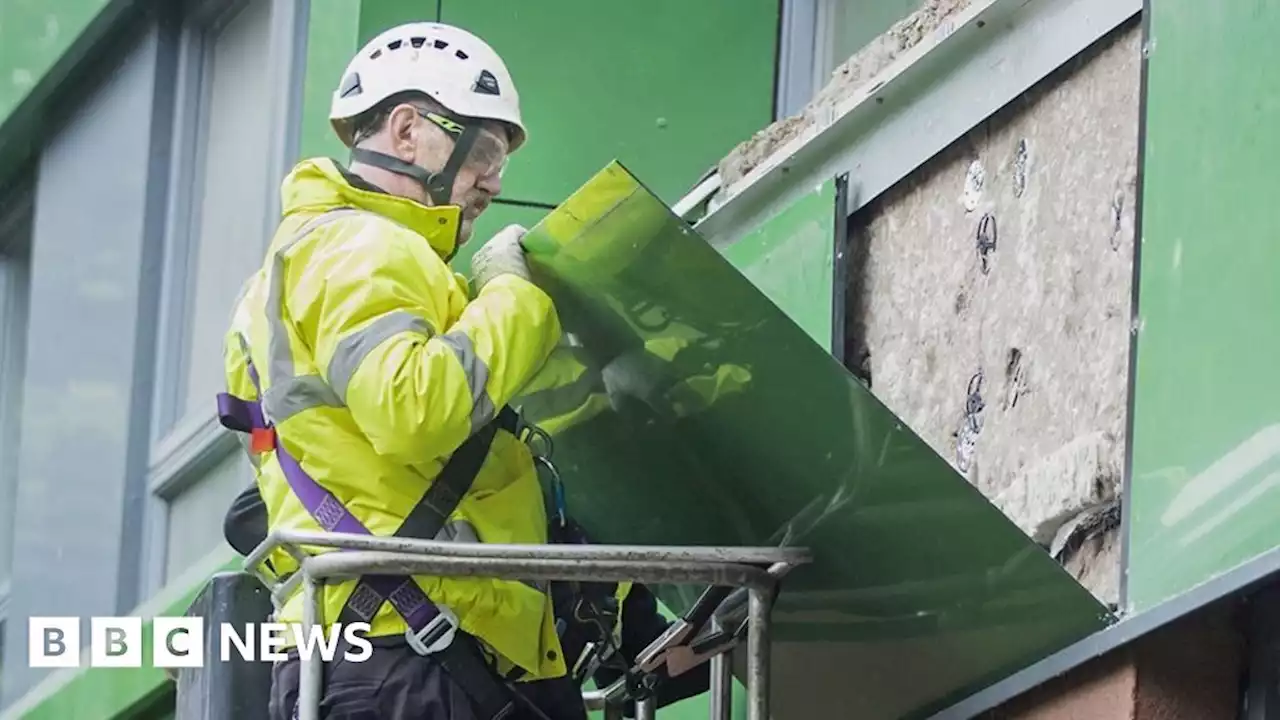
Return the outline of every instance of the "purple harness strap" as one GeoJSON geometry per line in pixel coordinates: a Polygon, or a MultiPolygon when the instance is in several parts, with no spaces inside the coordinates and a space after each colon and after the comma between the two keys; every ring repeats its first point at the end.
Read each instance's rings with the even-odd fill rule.
{"type": "MultiPolygon", "coordinates": [[[[442,615],[440,609],[432,603],[419,586],[408,575],[367,575],[362,577],[346,606],[366,621],[371,621],[384,602],[389,601],[415,634],[421,633],[442,615]]],[[[273,433],[272,445],[289,486],[310,514],[325,531],[351,534],[372,535],[370,531],[329,491],[308,474],[280,442],[277,433],[273,433]]],[[[231,430],[244,433],[273,429],[265,420],[260,401],[249,401],[227,393],[219,393],[217,399],[220,424],[231,430]]],[[[249,374],[260,398],[261,390],[257,373],[251,361],[248,365],[249,374]]]]}

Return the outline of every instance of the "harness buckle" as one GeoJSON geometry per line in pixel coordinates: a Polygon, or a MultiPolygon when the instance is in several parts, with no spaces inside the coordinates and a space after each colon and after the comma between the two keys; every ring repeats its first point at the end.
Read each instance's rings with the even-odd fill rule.
{"type": "Polygon", "coordinates": [[[438,615],[420,631],[415,632],[410,627],[406,632],[406,639],[409,646],[417,653],[422,656],[428,656],[447,649],[452,643],[457,633],[459,626],[459,620],[454,612],[444,605],[437,605],[438,615]]]}

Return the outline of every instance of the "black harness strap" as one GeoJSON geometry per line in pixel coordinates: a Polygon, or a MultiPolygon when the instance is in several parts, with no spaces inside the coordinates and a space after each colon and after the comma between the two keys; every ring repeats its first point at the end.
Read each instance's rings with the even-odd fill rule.
{"type": "Polygon", "coordinates": [[[410,512],[396,533],[396,537],[424,539],[431,539],[437,536],[449,516],[455,511],[463,496],[469,491],[483,464],[498,430],[502,429],[517,435],[518,415],[508,406],[504,406],[495,419],[483,427],[462,444],[442,469],[439,475],[421,499],[410,512]]]}
{"type": "MultiPolygon", "coordinates": [[[[459,447],[445,464],[440,473],[394,534],[395,538],[434,539],[475,481],[499,429],[518,435],[519,417],[509,406],[504,406],[495,419],[481,428],[459,447]]],[[[507,687],[482,654],[478,641],[458,628],[451,644],[433,654],[458,685],[466,692],[486,720],[499,720],[514,711],[515,692],[507,687]]],[[[366,597],[370,589],[363,576],[343,608],[338,621],[344,625],[368,620],[370,616],[353,608],[352,599],[366,597]]]]}
{"type": "MultiPolygon", "coordinates": [[[[393,536],[397,537],[430,540],[434,539],[475,481],[499,428],[516,435],[519,416],[508,406],[504,406],[495,419],[476,432],[455,451],[432,484],[408,514],[393,536]]],[[[365,608],[358,612],[352,605],[352,599],[368,597],[369,587],[362,590],[361,586],[367,584],[363,580],[354,588],[338,620],[344,625],[368,620],[370,615],[365,608]]]]}

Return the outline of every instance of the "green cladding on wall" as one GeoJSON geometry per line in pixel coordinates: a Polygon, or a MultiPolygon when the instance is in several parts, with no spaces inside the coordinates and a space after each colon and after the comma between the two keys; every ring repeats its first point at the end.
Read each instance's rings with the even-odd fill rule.
{"type": "Polygon", "coordinates": [[[14,111],[68,52],[76,41],[108,4],[108,0],[5,0],[0,5],[0,87],[0,126],[4,123],[14,111]]]}
{"type": "MultiPolygon", "coordinates": [[[[774,650],[777,717],[907,718],[935,709],[1105,626],[1112,617],[1095,599],[885,407],[826,350],[619,163],[612,163],[533,229],[525,241],[537,282],[551,294],[572,342],[551,359],[536,392],[517,402],[555,438],[554,456],[566,483],[569,510],[600,542],[679,545],[804,545],[815,551],[816,563],[791,575],[779,600],[774,650]]],[[[676,611],[687,609],[698,588],[666,586],[659,594],[676,611]]]]}
{"type": "MultiPolygon", "coordinates": [[[[503,180],[503,197],[519,201],[558,205],[584,178],[615,157],[642,172],[663,199],[673,203],[730,149],[772,121],[778,14],[777,0],[650,0],[642,3],[587,0],[545,0],[536,3],[507,0],[443,0],[437,4],[403,0],[361,0],[359,30],[361,43],[394,25],[406,22],[443,20],[479,35],[503,57],[517,84],[530,140],[513,158],[503,180]]],[[[458,266],[464,270],[474,249],[509,222],[531,227],[546,210],[494,206],[477,221],[474,240],[460,255],[458,266]]]]}
{"type": "Polygon", "coordinates": [[[1133,419],[1127,604],[1142,611],[1280,544],[1280,330],[1280,281],[1280,225],[1276,218],[1277,169],[1280,165],[1280,75],[1274,70],[1280,63],[1280,1],[1204,2],[1197,0],[1164,0],[1147,4],[1149,26],[1140,290],[1133,419]]]}
{"type": "Polygon", "coordinates": [[[835,324],[843,315],[836,307],[836,249],[838,241],[837,213],[845,208],[837,194],[837,184],[833,178],[807,193],[724,249],[723,254],[751,283],[801,327],[812,339],[829,352],[843,350],[835,347],[835,324]]]}

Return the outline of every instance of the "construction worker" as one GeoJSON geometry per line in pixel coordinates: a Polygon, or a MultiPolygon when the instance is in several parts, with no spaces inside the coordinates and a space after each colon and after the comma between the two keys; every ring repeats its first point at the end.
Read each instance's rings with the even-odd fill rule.
{"type": "MultiPolygon", "coordinates": [[[[327,159],[305,159],[283,182],[283,217],[261,269],[246,283],[224,343],[227,392],[218,397],[223,425],[243,433],[257,481],[235,501],[226,521],[227,539],[245,554],[272,530],[295,529],[505,543],[547,543],[549,522],[532,456],[508,401],[533,378],[562,337],[551,298],[532,284],[519,242],[524,229],[508,226],[475,253],[469,285],[446,265],[499,190],[507,156],[527,142],[516,90],[506,66],[492,48],[470,33],[434,22],[393,27],[370,42],[350,61],[332,101],[331,122],[353,156],[349,168],[327,159]]],[[[569,673],[549,589],[519,582],[472,578],[374,576],[327,586],[321,602],[325,622],[368,622],[375,653],[363,664],[334,660],[325,670],[321,716],[477,720],[532,718],[585,719],[579,687],[569,673]]],[[[626,626],[612,628],[628,661],[669,626],[648,591],[624,585],[617,594],[626,626]]],[[[284,720],[297,711],[299,661],[293,654],[274,668],[270,718],[284,720]]],[[[706,690],[706,672],[689,674],[659,698],[662,704],[706,690]]],[[[276,615],[279,622],[302,622],[301,596],[294,595],[276,615]]],[[[298,570],[295,559],[279,551],[267,560],[279,577],[298,570]]],[[[576,654],[582,635],[570,630],[566,636],[576,654]]]]}
{"type": "MultiPolygon", "coordinates": [[[[246,432],[269,527],[521,543],[545,543],[548,522],[530,450],[516,435],[516,421],[506,402],[534,375],[561,338],[561,329],[551,299],[530,281],[517,226],[505,228],[475,253],[470,285],[447,264],[499,190],[507,158],[527,141],[516,88],[503,60],[481,39],[456,27],[418,22],[387,30],[364,46],[350,62],[333,97],[330,120],[352,155],[349,169],[323,158],[299,162],[282,184],[283,217],[262,267],[245,285],[225,342],[227,393],[219,397],[223,424],[246,432]]],[[[519,582],[477,578],[374,576],[327,586],[321,605],[326,622],[370,622],[374,654],[366,663],[332,662],[326,669],[322,716],[469,720],[542,715],[503,681],[564,677],[566,670],[546,589],[519,582]]],[[[300,663],[293,657],[274,668],[271,718],[285,719],[295,711],[300,663]]],[[[302,599],[298,593],[281,608],[279,622],[302,622],[302,599]]],[[[291,557],[279,552],[269,559],[280,574],[297,569],[291,557]]]]}

